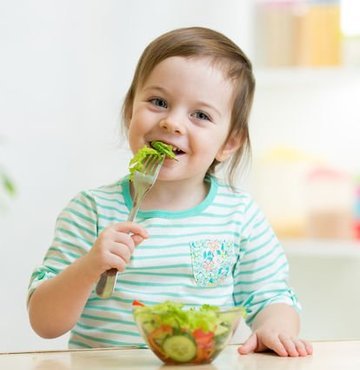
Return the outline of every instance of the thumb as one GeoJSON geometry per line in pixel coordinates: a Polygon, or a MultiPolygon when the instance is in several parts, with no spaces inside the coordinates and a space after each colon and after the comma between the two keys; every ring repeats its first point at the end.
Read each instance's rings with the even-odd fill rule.
{"type": "Polygon", "coordinates": [[[248,354],[255,351],[256,348],[258,343],[257,336],[254,332],[245,342],[245,343],[238,348],[238,352],[243,355],[248,354]]]}

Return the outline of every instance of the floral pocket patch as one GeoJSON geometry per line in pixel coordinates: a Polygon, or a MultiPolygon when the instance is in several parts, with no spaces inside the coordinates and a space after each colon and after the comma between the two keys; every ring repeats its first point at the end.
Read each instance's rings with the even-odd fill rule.
{"type": "Polygon", "coordinates": [[[203,287],[213,287],[222,283],[231,273],[234,263],[235,265],[236,258],[234,248],[234,243],[232,240],[212,239],[201,239],[190,243],[193,273],[197,285],[203,287]]]}

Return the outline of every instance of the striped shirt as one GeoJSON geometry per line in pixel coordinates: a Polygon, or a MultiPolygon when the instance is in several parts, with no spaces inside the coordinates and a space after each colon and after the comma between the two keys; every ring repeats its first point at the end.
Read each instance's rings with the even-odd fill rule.
{"type": "MultiPolygon", "coordinates": [[[[69,343],[70,348],[108,347],[126,345],[144,345],[132,316],[132,301],[136,299],[150,305],[167,300],[177,301],[195,307],[205,303],[226,308],[242,305],[248,310],[247,324],[251,325],[257,313],[270,303],[287,303],[299,310],[300,306],[293,291],[288,285],[288,264],[284,251],[260,209],[248,194],[242,191],[235,192],[227,185],[220,182],[214,176],[208,176],[209,190],[206,198],[195,207],[182,211],[167,211],[161,210],[139,211],[136,221],[147,229],[150,237],[136,247],[129,264],[119,275],[113,296],[108,299],[98,298],[93,290],[78,322],[71,332],[69,343]]],[[[72,199],[58,217],[53,241],[41,265],[33,272],[29,287],[29,295],[45,280],[54,277],[81,256],[87,253],[103,229],[113,223],[125,221],[132,206],[128,176],[115,183],[80,193],[72,199]]]]}

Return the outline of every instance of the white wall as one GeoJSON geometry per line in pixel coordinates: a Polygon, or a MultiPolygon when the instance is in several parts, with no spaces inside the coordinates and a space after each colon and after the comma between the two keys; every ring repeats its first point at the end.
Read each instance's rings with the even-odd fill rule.
{"type": "Polygon", "coordinates": [[[29,327],[25,306],[26,289],[32,269],[40,262],[51,240],[56,216],[74,194],[83,189],[113,181],[126,173],[129,156],[125,143],[121,142],[119,112],[122,99],[128,87],[137,60],[146,44],[156,36],[172,28],[195,25],[209,26],[225,33],[249,51],[248,29],[250,17],[245,16],[251,4],[247,1],[227,0],[221,2],[221,6],[214,0],[149,1],[87,0],[47,0],[27,1],[15,0],[0,2],[0,164],[6,168],[18,187],[17,197],[10,202],[1,198],[0,223],[1,302],[0,307],[0,352],[37,349],[62,348],[66,347],[66,338],[49,341],[38,338],[29,327]]]}
{"type": "MultiPolygon", "coordinates": [[[[63,1],[47,0],[27,1],[0,2],[0,165],[4,165],[16,182],[18,193],[14,200],[0,200],[0,260],[1,266],[0,351],[12,351],[66,348],[66,337],[50,341],[38,338],[29,327],[25,305],[26,288],[32,269],[40,262],[51,240],[56,216],[74,194],[83,189],[110,182],[125,174],[130,154],[120,136],[119,110],[138,57],[148,42],[163,32],[176,27],[198,25],[213,27],[226,34],[239,44],[251,57],[255,48],[251,36],[252,20],[251,15],[252,1],[224,0],[220,2],[209,0],[147,1],[91,0],[63,1]]],[[[273,75],[259,71],[259,82],[251,124],[255,154],[272,145],[284,142],[316,150],[354,171],[359,171],[359,152],[360,122],[358,104],[360,71],[346,72],[344,77],[335,70],[323,77],[281,73],[273,75]]],[[[301,281],[302,261],[293,269],[297,276],[295,281],[301,281]]],[[[315,328],[309,335],[315,338],[321,328],[315,328]]]]}

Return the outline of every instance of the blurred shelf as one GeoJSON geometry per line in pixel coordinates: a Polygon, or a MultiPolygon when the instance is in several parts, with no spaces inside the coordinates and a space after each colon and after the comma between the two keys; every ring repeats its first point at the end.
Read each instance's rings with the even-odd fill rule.
{"type": "Polygon", "coordinates": [[[329,258],[337,257],[356,258],[360,258],[360,241],[352,240],[337,240],[333,239],[329,240],[325,239],[283,239],[281,242],[284,248],[287,255],[291,257],[294,256],[309,256],[329,258]]]}

